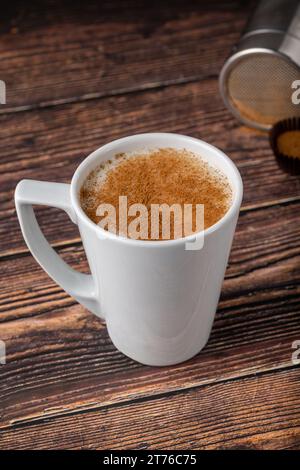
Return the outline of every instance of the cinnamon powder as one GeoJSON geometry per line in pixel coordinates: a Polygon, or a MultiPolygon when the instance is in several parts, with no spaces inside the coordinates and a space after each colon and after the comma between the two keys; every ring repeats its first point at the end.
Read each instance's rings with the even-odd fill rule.
{"type": "MultiPolygon", "coordinates": [[[[204,224],[206,229],[211,226],[224,216],[231,204],[231,189],[227,178],[209,165],[197,155],[185,150],[179,150],[171,148],[162,148],[151,152],[131,155],[123,154],[116,155],[113,160],[101,165],[91,172],[81,188],[80,197],[82,208],[90,219],[97,224],[101,220],[96,214],[97,207],[102,203],[111,204],[115,207],[118,216],[119,196],[127,196],[129,206],[135,203],[145,204],[150,214],[151,204],[180,204],[183,209],[183,204],[193,204],[193,217],[192,232],[183,234],[188,236],[195,231],[195,210],[196,204],[204,204],[204,224]]],[[[149,231],[148,238],[151,239],[151,219],[149,214],[148,223],[149,231]]],[[[174,238],[173,233],[173,221],[171,217],[171,234],[170,238],[174,238]]],[[[132,218],[128,217],[128,225],[132,218]]]]}

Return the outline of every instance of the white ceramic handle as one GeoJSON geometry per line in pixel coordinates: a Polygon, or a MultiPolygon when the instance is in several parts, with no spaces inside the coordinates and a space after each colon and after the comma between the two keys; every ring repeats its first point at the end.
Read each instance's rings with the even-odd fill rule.
{"type": "Polygon", "coordinates": [[[91,275],[81,273],[74,270],[62,260],[50,245],[44,236],[37,222],[33,209],[32,204],[36,204],[50,206],[62,209],[66,212],[74,223],[76,223],[76,215],[72,207],[70,197],[70,185],[59,183],[45,182],[30,180],[23,180],[16,186],[15,197],[15,201],[17,213],[23,236],[30,251],[37,261],[53,280],[55,280],[65,291],[88,309],[99,316],[99,305],[97,299],[95,286],[91,275]]]}

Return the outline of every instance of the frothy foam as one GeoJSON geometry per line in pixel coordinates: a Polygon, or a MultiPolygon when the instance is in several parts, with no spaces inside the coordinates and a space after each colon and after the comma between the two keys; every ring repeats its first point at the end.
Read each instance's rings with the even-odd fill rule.
{"type": "Polygon", "coordinates": [[[88,176],[82,186],[80,194],[81,206],[90,219],[98,224],[100,219],[96,214],[97,207],[102,203],[111,204],[118,210],[118,196],[127,196],[129,204],[141,203],[148,207],[152,204],[204,204],[205,228],[211,226],[224,216],[232,203],[232,190],[227,178],[222,172],[210,165],[198,155],[184,149],[162,148],[163,149],[145,150],[137,152],[116,154],[113,158],[96,167],[88,176]]]}

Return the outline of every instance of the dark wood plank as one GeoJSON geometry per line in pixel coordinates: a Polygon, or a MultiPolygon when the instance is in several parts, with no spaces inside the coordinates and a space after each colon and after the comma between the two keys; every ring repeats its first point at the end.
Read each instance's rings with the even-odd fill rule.
{"type": "MultiPolygon", "coordinates": [[[[134,96],[115,97],[68,105],[31,112],[18,113],[14,115],[0,116],[0,199],[1,203],[0,222],[0,251],[4,254],[11,254],[26,249],[17,222],[13,201],[13,191],[18,181],[23,178],[28,178],[68,182],[80,161],[94,149],[107,142],[119,137],[136,133],[161,130],[183,133],[201,138],[225,150],[240,168],[245,186],[244,207],[272,204],[279,201],[300,197],[300,179],[285,174],[278,168],[270,149],[267,136],[240,126],[223,107],[218,91],[217,80],[208,80],[202,82],[167,88],[157,91],[139,93],[134,96]]],[[[78,232],[76,227],[70,223],[62,212],[47,209],[39,212],[46,234],[53,243],[63,244],[68,240],[78,240],[78,232]]]]}
{"type": "MultiPolygon", "coordinates": [[[[178,390],[291,366],[292,342],[300,338],[300,267],[300,237],[298,229],[299,213],[295,203],[267,209],[242,212],[234,243],[223,291],[211,338],[206,347],[198,356],[186,363],[168,368],[153,368],[141,366],[125,357],[112,346],[104,326],[98,319],[79,306],[46,276],[29,255],[3,261],[1,293],[0,338],[7,342],[8,363],[0,368],[1,378],[0,385],[1,427],[33,420],[72,412],[178,390]],[[285,231],[281,230],[284,219],[285,231]]],[[[69,247],[59,251],[75,268],[86,269],[86,264],[80,247],[69,247]]]]}
{"type": "MultiPolygon", "coordinates": [[[[0,247],[1,253],[0,336],[7,344],[8,363],[0,368],[0,448],[234,448],[300,448],[299,371],[291,362],[292,342],[300,337],[299,281],[300,277],[299,200],[299,178],[286,176],[276,167],[266,136],[240,126],[222,106],[217,87],[217,75],[248,14],[249,6],[239,9],[239,2],[176,2],[142,6],[134,0],[124,10],[119,2],[90,2],[86,6],[55,2],[44,1],[5,7],[3,25],[0,29],[0,50],[4,59],[0,65],[0,76],[8,85],[8,104],[0,108],[0,197],[1,205],[0,247]],[[162,369],[141,366],[125,357],[112,346],[104,325],[80,306],[49,279],[34,262],[21,239],[12,202],[13,189],[18,180],[25,177],[68,181],[79,161],[93,149],[114,138],[133,133],[158,129],[184,133],[203,138],[227,151],[240,168],[245,184],[244,204],[211,338],[203,352],[187,363],[162,369]]],[[[41,210],[39,216],[49,238],[59,249],[59,253],[76,268],[87,271],[87,265],[76,229],[63,214],[52,210],[41,210]]]]}
{"type": "Polygon", "coordinates": [[[43,1],[5,3],[1,12],[2,22],[0,30],[0,52],[2,59],[0,66],[0,77],[7,83],[7,105],[1,107],[1,112],[24,109],[58,103],[123,93],[139,89],[153,88],[172,83],[177,83],[199,79],[218,74],[223,63],[231,48],[238,38],[249,13],[251,1],[241,6],[240,1],[226,1],[197,2],[180,0],[169,2],[141,2],[137,0],[128,2],[116,1],[66,2],[41,0],[43,1]]]}
{"type": "Polygon", "coordinates": [[[225,383],[215,384],[171,395],[167,395],[138,403],[130,403],[115,407],[107,407],[94,411],[56,418],[14,428],[0,432],[0,449],[7,449],[130,449],[248,449],[300,449],[300,391],[299,387],[300,367],[293,369],[225,383]]]}
{"type": "MultiPolygon", "coordinates": [[[[291,203],[289,204],[242,212],[239,219],[223,287],[222,296],[223,303],[228,301],[228,308],[234,304],[238,306],[240,296],[249,295],[253,292],[258,292],[276,295],[276,289],[281,296],[281,288],[288,291],[289,285],[296,286],[300,279],[300,268],[298,264],[298,259],[300,255],[300,234],[298,228],[300,221],[300,203],[291,203]],[[284,232],[281,226],[284,220],[284,232]],[[270,288],[265,291],[267,284],[270,288]]],[[[23,255],[4,258],[0,261],[0,323],[21,318],[25,318],[47,312],[54,308],[66,308],[75,302],[60,287],[56,285],[38,265],[30,254],[24,253],[23,255]]],[[[85,255],[81,243],[60,248],[58,252],[73,268],[83,272],[89,271],[85,255]]]]}

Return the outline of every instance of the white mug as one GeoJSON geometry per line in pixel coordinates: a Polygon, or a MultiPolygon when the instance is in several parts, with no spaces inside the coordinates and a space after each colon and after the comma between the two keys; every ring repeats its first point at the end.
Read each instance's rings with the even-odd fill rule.
{"type": "Polygon", "coordinates": [[[23,180],[18,184],[15,193],[16,208],[23,235],[29,249],[37,261],[53,280],[85,307],[106,322],[107,328],[112,341],[121,352],[133,359],[147,365],[162,366],[179,363],[193,357],[205,346],[211,331],[239,212],[243,190],[241,177],[236,167],[225,154],[213,146],[195,138],[169,133],[149,133],[122,138],[101,147],[86,158],[77,169],[70,184],[23,180]],[[216,224],[203,231],[204,244],[201,250],[186,250],[186,242],[195,238],[190,237],[173,240],[147,241],[124,238],[104,230],[89,219],[80,206],[79,193],[83,182],[92,169],[120,152],[129,152],[162,147],[183,148],[198,154],[211,165],[220,170],[228,177],[233,193],[232,203],[226,214],[216,224]],[[63,209],[78,226],[90,268],[91,274],[78,273],[65,263],[51,247],[43,235],[34,215],[32,204],[39,204],[63,209]]]}

